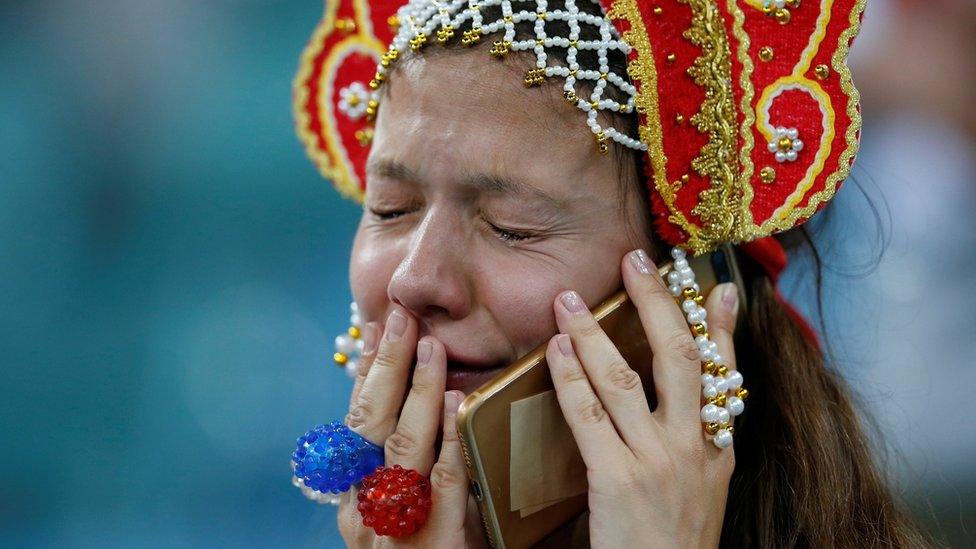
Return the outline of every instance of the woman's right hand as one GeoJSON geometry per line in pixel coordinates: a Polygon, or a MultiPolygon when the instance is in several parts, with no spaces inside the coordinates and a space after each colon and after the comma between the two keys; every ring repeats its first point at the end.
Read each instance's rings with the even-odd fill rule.
{"type": "Polygon", "coordinates": [[[398,307],[388,317],[384,330],[379,322],[369,322],[364,329],[364,346],[345,424],[369,441],[385,447],[385,466],[400,465],[429,477],[432,490],[432,506],[428,520],[414,534],[402,539],[377,536],[371,528],[364,526],[358,507],[357,490],[354,486],[341,497],[338,518],[339,531],[348,547],[441,547],[454,548],[487,546],[476,504],[469,494],[468,481],[455,423],[456,412],[464,395],[458,391],[445,392],[446,376],[446,353],[442,344],[432,336],[426,336],[417,341],[417,322],[405,309],[398,307]],[[440,452],[435,461],[435,446],[440,425],[444,428],[440,452]],[[411,381],[409,376],[411,361],[416,353],[417,361],[411,381]]]}

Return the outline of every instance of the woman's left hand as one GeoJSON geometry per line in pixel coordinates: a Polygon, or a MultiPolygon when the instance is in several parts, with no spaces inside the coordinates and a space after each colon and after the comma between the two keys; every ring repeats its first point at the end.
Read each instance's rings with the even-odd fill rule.
{"type": "MultiPolygon", "coordinates": [[[[587,468],[590,540],[593,547],[718,547],[730,479],[734,466],[733,448],[719,449],[706,436],[699,413],[702,405],[701,366],[697,346],[682,313],[645,252],[630,252],[622,261],[623,280],[631,301],[635,304],[653,353],[653,377],[658,405],[651,412],[638,374],[632,370],[575,292],[564,292],[555,299],[555,316],[561,333],[548,342],[547,359],[561,408],[575,438],[587,468]]],[[[716,343],[728,369],[736,369],[732,342],[738,299],[734,284],[717,285],[706,300],[709,336],[716,343]]]]}

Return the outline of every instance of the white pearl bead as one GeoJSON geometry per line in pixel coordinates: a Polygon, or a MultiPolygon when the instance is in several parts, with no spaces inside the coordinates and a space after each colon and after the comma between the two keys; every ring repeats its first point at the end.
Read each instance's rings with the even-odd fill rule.
{"type": "Polygon", "coordinates": [[[709,399],[714,398],[718,395],[718,391],[714,385],[709,385],[703,389],[703,396],[709,399]]]}
{"type": "Polygon", "coordinates": [[[778,149],[779,148],[777,143],[775,142],[769,142],[767,147],[769,152],[771,153],[775,153],[778,149]]]}
{"type": "Polygon", "coordinates": [[[699,348],[699,357],[701,361],[713,361],[715,354],[712,350],[707,348],[699,348]]]}
{"type": "Polygon", "coordinates": [[[712,361],[716,363],[717,364],[722,365],[724,360],[723,356],[717,353],[713,355],[712,361]]]}
{"type": "Polygon", "coordinates": [[[786,156],[787,160],[791,161],[791,162],[796,160],[798,156],[796,151],[795,150],[791,150],[786,152],[786,156]]]}
{"type": "Polygon", "coordinates": [[[698,324],[704,320],[704,316],[703,312],[699,310],[695,310],[687,314],[687,320],[689,324],[698,324]]]}
{"type": "Polygon", "coordinates": [[[714,384],[717,390],[722,393],[726,392],[728,389],[728,383],[726,378],[722,376],[715,376],[714,380],[714,384]]]}
{"type": "Polygon", "coordinates": [[[362,323],[361,316],[357,313],[353,313],[350,317],[350,325],[361,328],[362,323]]]}
{"type": "Polygon", "coordinates": [[[791,139],[797,139],[799,134],[798,135],[798,130],[795,128],[791,128],[787,130],[787,136],[791,139]]]}
{"type": "Polygon", "coordinates": [[[731,446],[733,442],[733,438],[731,434],[727,429],[720,429],[713,438],[713,442],[718,448],[723,449],[731,446]]]}
{"type": "Polygon", "coordinates": [[[694,301],[689,299],[690,300],[685,300],[682,304],[682,308],[685,313],[689,313],[697,309],[697,305],[694,301]]]}
{"type": "Polygon", "coordinates": [[[713,384],[713,382],[714,376],[711,374],[705,373],[701,375],[701,383],[702,387],[706,387],[709,385],[713,384]]]}
{"type": "Polygon", "coordinates": [[[345,365],[345,370],[347,375],[351,378],[355,378],[357,374],[357,361],[353,360],[349,360],[345,365]]]}
{"type": "Polygon", "coordinates": [[[680,283],[683,288],[690,288],[694,287],[695,283],[695,282],[693,278],[683,278],[680,283]]]}
{"type": "Polygon", "coordinates": [[[679,259],[675,260],[674,264],[674,268],[679,270],[689,268],[689,264],[687,260],[688,259],[681,258],[683,259],[679,259]]]}
{"type": "Polygon", "coordinates": [[[728,409],[732,416],[737,416],[741,414],[744,410],[744,401],[738,397],[732,396],[727,399],[726,408],[728,409]]]}
{"type": "Polygon", "coordinates": [[[710,423],[717,422],[719,415],[719,407],[713,404],[709,403],[702,407],[701,411],[700,416],[703,422],[710,423]]]}
{"type": "Polygon", "coordinates": [[[723,407],[718,407],[718,423],[722,424],[730,422],[731,416],[730,411],[723,407]]]}
{"type": "Polygon", "coordinates": [[[669,286],[669,290],[673,296],[679,296],[682,292],[682,288],[679,284],[674,284],[669,286]]]}
{"type": "Polygon", "coordinates": [[[711,343],[709,339],[704,335],[700,335],[695,337],[695,341],[699,348],[711,348],[710,342],[711,343]]]}
{"type": "Polygon", "coordinates": [[[355,339],[348,334],[344,333],[335,337],[335,351],[348,355],[352,354],[356,349],[355,339]]]}
{"type": "Polygon", "coordinates": [[[355,314],[359,312],[358,304],[354,301],[350,303],[350,312],[351,314],[355,314]]]}
{"type": "Polygon", "coordinates": [[[792,147],[794,151],[802,151],[804,147],[804,144],[802,140],[793,140],[793,147],[792,147]]]}
{"type": "Polygon", "coordinates": [[[728,384],[729,388],[733,390],[740,388],[743,382],[743,376],[736,370],[732,370],[734,371],[729,372],[727,376],[728,384]]]}
{"type": "Polygon", "coordinates": [[[681,275],[676,271],[670,271],[667,276],[668,276],[668,283],[671,285],[679,285],[682,279],[681,275]]]}
{"type": "Polygon", "coordinates": [[[694,272],[689,268],[691,267],[686,267],[682,269],[677,269],[682,278],[690,278],[694,279],[694,272]]]}
{"type": "Polygon", "coordinates": [[[358,353],[362,353],[364,346],[365,343],[363,338],[361,338],[356,340],[356,349],[358,353]]]}
{"type": "Polygon", "coordinates": [[[775,158],[777,162],[782,163],[786,161],[786,154],[781,151],[777,151],[775,155],[775,158]]]}

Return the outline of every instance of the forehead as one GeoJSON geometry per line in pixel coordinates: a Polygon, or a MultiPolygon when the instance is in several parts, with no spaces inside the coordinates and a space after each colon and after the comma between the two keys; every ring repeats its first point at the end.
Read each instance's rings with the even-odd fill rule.
{"type": "Polygon", "coordinates": [[[412,56],[401,60],[384,89],[385,95],[378,115],[370,162],[389,161],[406,164],[430,177],[448,176],[459,171],[510,176],[549,188],[560,186],[568,193],[616,197],[618,171],[613,155],[600,155],[583,113],[564,102],[554,87],[524,88],[524,73],[529,67],[527,60],[515,55],[504,61],[492,60],[483,49],[477,49],[439,51],[430,56],[412,56]]]}

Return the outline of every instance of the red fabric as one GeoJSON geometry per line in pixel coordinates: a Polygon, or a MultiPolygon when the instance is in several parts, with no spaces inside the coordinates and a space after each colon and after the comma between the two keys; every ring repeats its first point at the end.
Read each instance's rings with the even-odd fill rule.
{"type": "Polygon", "coordinates": [[[739,248],[751,257],[762,267],[773,284],[776,298],[786,309],[789,315],[801,330],[805,339],[815,348],[820,349],[819,337],[805,317],[788,302],[779,291],[778,284],[779,277],[788,264],[788,257],[785,250],[775,237],[770,236],[753,241],[740,244],[739,248]]]}

